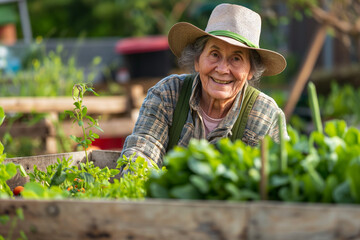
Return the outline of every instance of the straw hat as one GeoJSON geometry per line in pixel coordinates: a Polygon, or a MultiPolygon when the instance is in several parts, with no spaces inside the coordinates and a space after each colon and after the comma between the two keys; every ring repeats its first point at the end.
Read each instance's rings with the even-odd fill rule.
{"type": "Polygon", "coordinates": [[[189,23],[184,22],[180,22],[174,25],[170,30],[168,36],[169,47],[176,56],[180,57],[183,50],[188,44],[194,43],[197,38],[207,35],[224,41],[233,45],[255,50],[260,54],[263,64],[267,67],[263,75],[266,76],[272,76],[280,73],[286,68],[286,59],[280,54],[270,50],[259,48],[259,41],[261,30],[261,18],[259,14],[245,7],[233,4],[220,4],[214,8],[211,14],[205,31],[189,23]]]}

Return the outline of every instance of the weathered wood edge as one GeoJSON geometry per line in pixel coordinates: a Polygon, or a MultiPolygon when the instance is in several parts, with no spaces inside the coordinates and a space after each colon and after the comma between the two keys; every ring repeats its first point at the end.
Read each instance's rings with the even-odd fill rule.
{"type": "MultiPolygon", "coordinates": [[[[173,200],[149,199],[142,201],[106,200],[26,200],[20,199],[10,200],[2,199],[0,203],[0,214],[9,214],[13,216],[16,208],[21,207],[24,211],[25,219],[18,228],[24,230],[29,239],[183,239],[309,239],[359,239],[360,222],[355,220],[360,218],[360,207],[351,205],[312,204],[269,202],[236,202],[191,200],[187,201],[173,200]]],[[[0,225],[0,234],[7,233],[7,229],[0,225]]]]}

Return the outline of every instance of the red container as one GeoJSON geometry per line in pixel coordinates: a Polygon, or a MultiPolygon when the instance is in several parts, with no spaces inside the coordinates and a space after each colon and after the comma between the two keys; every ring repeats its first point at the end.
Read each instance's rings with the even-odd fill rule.
{"type": "Polygon", "coordinates": [[[109,138],[101,137],[102,138],[95,139],[92,144],[92,147],[98,148],[102,150],[121,150],[123,147],[125,140],[126,137],[113,137],[109,138]]]}
{"type": "Polygon", "coordinates": [[[130,78],[157,77],[162,77],[166,76],[170,72],[172,65],[172,55],[169,49],[168,41],[166,36],[148,36],[146,37],[138,37],[126,38],[119,41],[116,45],[116,53],[117,53],[124,57],[125,62],[125,66],[129,72],[130,78]]]}

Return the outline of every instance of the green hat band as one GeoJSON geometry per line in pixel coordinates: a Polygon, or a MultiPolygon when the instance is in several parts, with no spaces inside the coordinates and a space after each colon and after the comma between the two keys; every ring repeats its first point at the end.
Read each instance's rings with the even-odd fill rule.
{"type": "Polygon", "coordinates": [[[259,48],[260,47],[254,44],[250,41],[242,36],[236,33],[230,31],[222,30],[216,30],[214,31],[210,31],[209,33],[214,35],[217,36],[222,36],[229,37],[245,44],[250,47],[257,48],[259,48]]]}

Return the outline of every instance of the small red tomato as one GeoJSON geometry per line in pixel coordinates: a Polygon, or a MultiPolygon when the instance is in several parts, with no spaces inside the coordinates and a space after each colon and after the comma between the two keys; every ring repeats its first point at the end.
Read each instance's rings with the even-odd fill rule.
{"type": "Polygon", "coordinates": [[[24,187],[22,186],[18,186],[14,188],[13,193],[15,196],[21,195],[19,194],[23,191],[24,187]]]}

